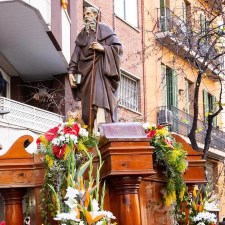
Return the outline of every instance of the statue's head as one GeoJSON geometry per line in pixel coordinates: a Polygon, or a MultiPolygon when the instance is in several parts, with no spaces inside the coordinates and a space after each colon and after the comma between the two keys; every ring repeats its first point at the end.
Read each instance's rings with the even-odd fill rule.
{"type": "Polygon", "coordinates": [[[84,12],[83,16],[84,22],[90,22],[94,21],[96,22],[98,17],[99,11],[94,7],[86,7],[84,8],[84,12]]]}
{"type": "Polygon", "coordinates": [[[96,8],[92,7],[85,7],[84,10],[83,18],[84,22],[85,29],[88,34],[91,31],[89,30],[96,31],[96,25],[98,17],[99,12],[98,11],[96,8]]]}

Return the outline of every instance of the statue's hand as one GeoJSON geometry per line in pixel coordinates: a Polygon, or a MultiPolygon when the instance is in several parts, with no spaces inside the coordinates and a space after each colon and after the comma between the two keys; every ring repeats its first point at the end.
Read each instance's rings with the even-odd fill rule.
{"type": "Polygon", "coordinates": [[[72,89],[73,88],[77,88],[76,81],[74,74],[69,74],[69,81],[72,89]]]}
{"type": "Polygon", "coordinates": [[[96,50],[100,52],[104,52],[105,51],[103,46],[99,43],[98,42],[94,42],[90,45],[89,49],[90,48],[94,50],[96,50]]]}

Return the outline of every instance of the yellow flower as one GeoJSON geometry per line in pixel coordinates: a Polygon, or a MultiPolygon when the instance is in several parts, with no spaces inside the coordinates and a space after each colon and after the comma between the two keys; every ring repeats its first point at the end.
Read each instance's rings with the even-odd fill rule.
{"type": "Polygon", "coordinates": [[[70,151],[70,147],[67,145],[65,150],[63,159],[66,160],[68,158],[70,151]]]}
{"type": "Polygon", "coordinates": [[[182,188],[182,189],[179,194],[179,198],[181,202],[182,201],[184,197],[185,192],[185,188],[182,188]]]}
{"type": "Polygon", "coordinates": [[[81,151],[87,151],[87,147],[85,146],[83,142],[79,141],[78,144],[78,150],[81,151]]]}
{"type": "Polygon", "coordinates": [[[51,168],[53,166],[54,162],[52,158],[48,155],[46,155],[45,158],[49,168],[51,168]]]}
{"type": "Polygon", "coordinates": [[[74,121],[74,119],[73,118],[69,118],[67,124],[70,128],[71,127],[74,121]]]}
{"type": "Polygon", "coordinates": [[[40,140],[45,147],[48,145],[48,141],[45,137],[44,135],[40,135],[40,140]]]}
{"type": "Polygon", "coordinates": [[[164,136],[168,135],[168,130],[164,129],[157,129],[156,132],[156,136],[164,136]]]}

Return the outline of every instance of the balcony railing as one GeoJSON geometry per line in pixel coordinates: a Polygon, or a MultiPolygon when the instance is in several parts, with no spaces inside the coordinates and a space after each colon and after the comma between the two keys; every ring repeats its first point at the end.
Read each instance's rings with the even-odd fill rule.
{"type": "MultiPolygon", "coordinates": [[[[157,8],[157,24],[158,30],[156,31],[156,35],[159,41],[161,38],[161,44],[168,46],[171,50],[177,52],[175,53],[185,58],[189,58],[191,62],[195,62],[193,64],[194,66],[196,61],[198,61],[200,65],[204,60],[211,46],[210,45],[206,38],[199,42],[199,38],[201,37],[201,33],[200,29],[196,34],[191,31],[191,25],[183,20],[179,17],[172,11],[168,8],[157,8]]],[[[218,55],[216,48],[212,48],[210,51],[208,66],[209,71],[213,72],[213,73],[217,74],[221,73],[221,76],[224,68],[224,60],[223,56],[217,58],[213,60],[209,60],[218,55]]]]}
{"type": "MultiPolygon", "coordinates": [[[[168,109],[173,112],[172,113],[173,117],[172,118],[171,132],[172,131],[185,136],[188,136],[189,133],[192,125],[193,120],[192,116],[172,106],[164,106],[159,108],[161,109],[159,110],[164,110],[168,109]]],[[[225,133],[217,128],[213,128],[211,138],[211,142],[210,146],[219,150],[225,152],[225,133]]],[[[204,144],[207,127],[207,124],[200,120],[198,120],[197,123],[196,137],[197,141],[203,144],[204,144]]]]}
{"type": "Polygon", "coordinates": [[[8,111],[9,113],[1,115],[0,116],[0,122],[6,123],[10,125],[15,125],[24,128],[39,132],[44,132],[48,130],[48,129],[58,125],[59,123],[63,121],[63,116],[44,110],[15,101],[7,98],[1,97],[0,98],[0,112],[3,111],[7,112],[8,111]]]}

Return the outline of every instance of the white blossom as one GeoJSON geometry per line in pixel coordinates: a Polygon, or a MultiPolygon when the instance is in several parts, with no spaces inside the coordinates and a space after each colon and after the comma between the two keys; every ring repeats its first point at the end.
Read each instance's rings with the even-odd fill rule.
{"type": "Polygon", "coordinates": [[[80,128],[79,133],[79,135],[84,137],[88,137],[88,131],[86,129],[82,128],[80,128]]]}
{"type": "Polygon", "coordinates": [[[149,129],[150,125],[150,124],[151,123],[147,122],[143,124],[143,128],[145,129],[149,129]]]}
{"type": "Polygon", "coordinates": [[[216,215],[212,213],[206,212],[201,212],[197,214],[193,219],[194,222],[205,222],[216,223],[216,215]]]}
{"type": "Polygon", "coordinates": [[[70,139],[74,142],[75,145],[78,141],[78,139],[76,135],[70,135],[70,139]]]}
{"type": "Polygon", "coordinates": [[[93,198],[92,203],[93,211],[99,211],[99,208],[98,203],[95,198],[94,200],[93,198]]]}
{"type": "Polygon", "coordinates": [[[81,220],[77,218],[77,214],[74,210],[69,213],[61,213],[57,214],[55,218],[53,219],[58,221],[63,220],[68,220],[79,221],[81,220]]]}
{"type": "Polygon", "coordinates": [[[103,225],[104,223],[104,221],[99,221],[95,224],[98,225],[103,225]]]}
{"type": "Polygon", "coordinates": [[[66,136],[62,135],[59,137],[60,141],[65,141],[65,137],[66,136]]]}
{"type": "Polygon", "coordinates": [[[74,198],[70,198],[72,197],[68,198],[69,199],[65,201],[66,206],[67,205],[72,209],[76,207],[77,207],[77,203],[78,203],[76,199],[74,198]]]}
{"type": "Polygon", "coordinates": [[[79,196],[79,191],[78,190],[71,187],[68,187],[67,190],[67,194],[66,192],[65,198],[72,198],[72,199],[77,197],[78,194],[79,196]]]}
{"type": "Polygon", "coordinates": [[[116,218],[113,214],[112,212],[108,211],[103,211],[106,217],[110,219],[116,219],[116,218]]]}
{"type": "Polygon", "coordinates": [[[60,143],[60,139],[59,138],[55,138],[52,140],[52,144],[55,145],[59,145],[60,143]]]}

